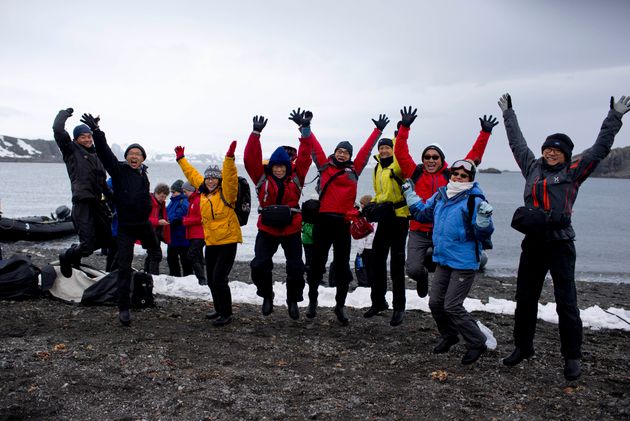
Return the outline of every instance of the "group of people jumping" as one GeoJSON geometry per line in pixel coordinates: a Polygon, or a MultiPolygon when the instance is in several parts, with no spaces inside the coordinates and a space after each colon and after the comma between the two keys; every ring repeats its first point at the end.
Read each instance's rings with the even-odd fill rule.
{"type": "MultiPolygon", "coordinates": [[[[416,282],[419,297],[429,294],[429,273],[425,257],[430,248],[435,269],[430,285],[429,306],[441,337],[432,352],[445,353],[462,338],[467,344],[461,363],[472,364],[486,351],[486,337],[462,304],[472,287],[483,249],[491,247],[493,209],[475,178],[497,118],[479,117],[481,129],[467,155],[449,166],[443,148],[436,142],[425,147],[417,163],[409,152],[408,140],[418,110],[404,106],[393,138],[382,137],[389,120],[383,113],[373,120],[374,127],[355,155],[352,143],[343,140],[327,155],[312,130],[313,113],[299,108],[289,115],[300,131],[298,148],[278,147],[265,162],[260,138],[268,119],[254,115],[252,129],[244,150],[245,169],[256,189],[259,207],[251,278],[262,301],[262,315],[274,312],[273,257],[281,245],[286,259],[287,311],[291,319],[300,319],[298,304],[308,283],[308,304],[305,315],[310,320],[318,315],[318,291],[332,247],[334,264],[330,269],[336,288],[334,315],[342,326],[350,324],[344,306],[353,276],[350,269],[351,227],[362,216],[377,224],[371,246],[368,272],[372,306],[363,314],[367,319],[387,310],[387,258],[393,295],[390,325],[399,326],[405,319],[405,273],[416,282]],[[314,221],[303,221],[300,201],[307,172],[314,162],[317,172],[318,207],[314,221]],[[358,180],[372,157],[377,163],[371,175],[375,194],[358,215],[355,207],[358,180]],[[308,266],[302,258],[302,240],[308,232],[308,266]]],[[[82,258],[103,247],[115,247],[118,272],[119,320],[126,327],[131,323],[129,294],[134,244],[139,241],[147,251],[146,271],[152,271],[161,258],[160,238],[169,244],[169,262],[189,262],[182,274],[193,274],[210,289],[215,309],[207,315],[215,326],[225,326],[233,321],[232,301],[228,280],[243,234],[235,208],[240,184],[235,160],[236,140],[229,145],[222,166],[210,165],[202,174],[187,161],[184,146],[175,146],[175,158],[186,180],[177,180],[171,187],[171,205],[180,194],[189,202],[173,216],[164,206],[168,186],[151,194],[143,146],[135,143],[128,146],[121,162],[113,154],[99,125],[100,118],[84,113],[71,138],[63,126],[74,110],[60,110],[52,126],[71,180],[74,221],[80,241],[60,255],[60,272],[67,277],[82,258]],[[108,196],[118,215],[114,246],[106,205],[108,196]],[[176,231],[187,243],[180,245],[167,240],[176,231]],[[111,178],[109,187],[106,181],[107,172],[111,178]]],[[[499,100],[511,149],[525,179],[524,204],[514,215],[512,226],[525,233],[517,279],[513,352],[502,363],[511,367],[534,355],[533,341],[537,317],[537,306],[546,274],[551,272],[556,300],[565,377],[570,380],[580,377],[582,330],[574,278],[575,252],[571,213],[580,186],[609,152],[624,115],[630,108],[630,96],[610,101],[610,108],[594,145],[572,161],[573,141],[564,133],[551,134],[541,146],[542,157],[537,158],[524,140],[508,93],[499,100]]]]}

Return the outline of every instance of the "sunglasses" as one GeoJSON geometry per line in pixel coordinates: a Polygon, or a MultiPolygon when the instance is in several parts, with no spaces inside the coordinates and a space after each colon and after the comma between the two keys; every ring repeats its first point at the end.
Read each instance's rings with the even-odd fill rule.
{"type": "Polygon", "coordinates": [[[469,179],[469,174],[465,172],[452,172],[451,175],[451,177],[458,177],[464,179],[469,179]]]}
{"type": "Polygon", "coordinates": [[[473,165],[471,162],[464,160],[459,160],[452,164],[451,166],[451,170],[462,168],[466,171],[471,172],[473,171],[473,165]]]}
{"type": "Polygon", "coordinates": [[[423,158],[425,160],[433,160],[437,161],[441,158],[440,155],[424,155],[423,158]]]}

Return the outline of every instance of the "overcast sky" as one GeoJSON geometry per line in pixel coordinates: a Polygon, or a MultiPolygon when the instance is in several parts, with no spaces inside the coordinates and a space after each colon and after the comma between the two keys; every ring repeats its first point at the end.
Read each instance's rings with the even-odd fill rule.
{"type": "MultiPolygon", "coordinates": [[[[373,129],[372,119],[385,112],[392,121],[384,133],[391,138],[402,105],[414,105],[420,114],[413,126],[409,144],[416,159],[427,143],[440,142],[450,162],[465,155],[479,131],[478,117],[487,114],[501,115],[496,101],[503,92],[510,92],[524,135],[536,154],[548,133],[565,132],[574,140],[578,152],[592,145],[607,111],[610,96],[630,95],[630,45],[628,39],[629,0],[570,1],[298,1],[60,1],[0,0],[0,134],[19,137],[52,139],[52,122],[59,109],[72,107],[77,111],[66,127],[71,130],[83,112],[99,114],[110,143],[140,142],[150,151],[170,152],[176,144],[185,145],[189,153],[224,153],[232,139],[238,139],[241,158],[253,115],[262,114],[270,119],[262,138],[266,155],[281,144],[297,144],[297,132],[288,115],[292,108],[305,107],[314,112],[313,130],[329,153],[340,140],[350,140],[357,150],[373,129]]],[[[515,168],[502,124],[495,129],[481,167],[515,168]]],[[[626,126],[618,135],[615,146],[630,146],[630,130],[626,126]]]]}

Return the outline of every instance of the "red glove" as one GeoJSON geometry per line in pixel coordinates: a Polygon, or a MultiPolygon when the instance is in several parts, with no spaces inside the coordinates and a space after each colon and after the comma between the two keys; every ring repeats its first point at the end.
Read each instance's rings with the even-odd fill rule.
{"type": "Polygon", "coordinates": [[[237,142],[235,139],[230,145],[230,146],[226,154],[226,157],[234,157],[234,153],[236,148],[237,142]]]}
{"type": "Polygon", "coordinates": [[[176,154],[176,159],[177,161],[183,158],[184,158],[184,151],[185,147],[181,146],[176,146],[174,150],[176,154]]]}

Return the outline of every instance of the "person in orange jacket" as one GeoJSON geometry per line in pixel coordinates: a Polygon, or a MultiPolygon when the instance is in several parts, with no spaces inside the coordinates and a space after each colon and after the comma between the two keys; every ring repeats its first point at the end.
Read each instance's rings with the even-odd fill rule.
{"type": "Polygon", "coordinates": [[[242,243],[242,234],[238,218],[234,209],[238,194],[238,176],[234,154],[237,142],[233,140],[226,154],[222,168],[212,164],[201,174],[185,159],[183,146],[175,147],[176,159],[188,181],[200,191],[200,205],[202,224],[204,230],[206,274],[209,287],[212,295],[216,313],[216,317],[212,324],[217,327],[227,325],[233,321],[232,301],[228,277],[234,264],[238,243],[242,243]]]}

